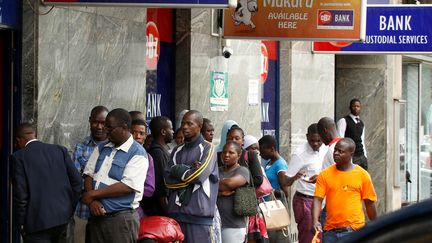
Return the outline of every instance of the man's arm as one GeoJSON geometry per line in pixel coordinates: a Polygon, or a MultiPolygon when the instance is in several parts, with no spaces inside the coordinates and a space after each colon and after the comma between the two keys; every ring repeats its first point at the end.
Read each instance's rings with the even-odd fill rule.
{"type": "Polygon", "coordinates": [[[364,199],[364,202],[366,210],[367,215],[370,220],[374,220],[377,216],[377,211],[375,202],[368,199],[364,199]]]}
{"type": "Polygon", "coordinates": [[[12,154],[11,159],[11,176],[13,187],[13,199],[16,217],[16,221],[19,226],[23,225],[25,221],[25,217],[27,210],[28,202],[28,198],[29,198],[27,185],[28,185],[23,166],[22,161],[15,158],[12,154]]]}
{"type": "Polygon", "coordinates": [[[340,137],[344,137],[345,136],[346,126],[346,122],[345,118],[341,118],[337,123],[337,130],[339,134],[340,137]]]}
{"type": "Polygon", "coordinates": [[[198,161],[195,163],[200,165],[198,166],[194,166],[191,168],[185,169],[183,164],[179,164],[171,166],[171,167],[165,175],[166,184],[168,188],[179,188],[183,187],[187,184],[191,183],[196,184],[200,184],[207,180],[212,173],[217,169],[217,165],[215,148],[212,144],[204,150],[203,155],[201,161],[198,161]],[[173,173],[174,170],[177,173],[173,173]],[[181,173],[178,172],[181,171],[181,173]]]}
{"type": "Polygon", "coordinates": [[[363,148],[365,157],[367,157],[367,153],[365,143],[366,143],[365,138],[365,127],[363,127],[362,136],[361,134],[362,144],[363,148]]]}
{"type": "Polygon", "coordinates": [[[322,226],[319,220],[319,218],[321,211],[323,198],[315,196],[314,197],[312,207],[312,216],[313,230],[322,232],[323,231],[322,226]]]}
{"type": "Polygon", "coordinates": [[[107,187],[94,190],[86,191],[82,197],[81,201],[86,204],[89,205],[95,200],[97,200],[110,197],[117,197],[125,195],[133,192],[134,190],[128,186],[120,182],[111,185],[107,187]]]}

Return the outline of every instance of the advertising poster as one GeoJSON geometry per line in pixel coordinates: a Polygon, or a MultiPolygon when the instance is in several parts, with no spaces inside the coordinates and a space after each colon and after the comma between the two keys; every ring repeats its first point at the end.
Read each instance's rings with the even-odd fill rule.
{"type": "Polygon", "coordinates": [[[314,52],[331,53],[366,53],[399,54],[409,53],[413,54],[417,53],[419,54],[432,53],[432,17],[432,5],[369,5],[367,8],[366,33],[365,41],[361,43],[343,42],[315,42],[313,48],[314,52]]]}
{"type": "Polygon", "coordinates": [[[228,109],[228,74],[225,72],[219,72],[211,71],[210,76],[210,110],[213,111],[227,111],[228,109]]]}
{"type": "Polygon", "coordinates": [[[262,86],[261,109],[261,127],[263,135],[271,135],[279,139],[279,121],[278,114],[279,92],[279,80],[278,76],[279,72],[278,49],[277,41],[261,41],[262,64],[261,81],[262,86]]]}
{"type": "Polygon", "coordinates": [[[278,39],[319,40],[344,40],[357,41],[363,38],[365,33],[364,29],[366,2],[365,0],[290,0],[286,1],[276,0],[239,0],[237,8],[224,10],[224,38],[231,38],[265,39],[274,38],[278,39]]]}
{"type": "Polygon", "coordinates": [[[147,11],[146,40],[147,38],[146,49],[146,59],[143,64],[147,66],[146,77],[146,117],[148,124],[153,117],[163,115],[175,122],[175,95],[173,87],[175,86],[174,68],[175,62],[174,58],[175,48],[173,37],[173,19],[174,13],[173,9],[161,9],[149,8],[147,11]]]}

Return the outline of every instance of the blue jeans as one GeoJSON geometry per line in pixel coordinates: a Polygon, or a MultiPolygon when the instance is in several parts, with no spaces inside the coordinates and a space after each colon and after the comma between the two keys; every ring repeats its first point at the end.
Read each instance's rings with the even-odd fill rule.
{"type": "Polygon", "coordinates": [[[342,238],[348,235],[354,231],[352,229],[344,232],[327,231],[323,233],[323,243],[335,243],[339,242],[342,238]]]}

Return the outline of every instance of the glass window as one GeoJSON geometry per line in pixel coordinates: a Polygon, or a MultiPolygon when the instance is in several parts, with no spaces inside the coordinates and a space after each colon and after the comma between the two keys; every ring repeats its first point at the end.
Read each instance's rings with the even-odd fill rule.
{"type": "Polygon", "coordinates": [[[420,135],[419,139],[420,147],[420,192],[419,194],[420,200],[427,199],[432,196],[431,192],[432,180],[432,159],[431,161],[432,149],[431,145],[432,143],[431,139],[432,133],[432,66],[425,64],[421,64],[421,83],[420,90],[421,104],[420,131],[420,135]]]}
{"type": "Polygon", "coordinates": [[[405,170],[406,176],[405,185],[402,185],[402,201],[407,202],[414,202],[418,201],[418,187],[419,149],[419,82],[419,64],[403,64],[403,99],[406,100],[406,115],[405,146],[404,144],[406,166],[405,164],[406,172],[405,170]]]}

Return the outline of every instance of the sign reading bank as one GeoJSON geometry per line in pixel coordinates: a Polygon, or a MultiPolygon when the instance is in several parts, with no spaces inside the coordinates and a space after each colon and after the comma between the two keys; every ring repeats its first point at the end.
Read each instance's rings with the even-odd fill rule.
{"type": "Polygon", "coordinates": [[[367,8],[366,37],[363,43],[339,42],[314,42],[314,52],[343,53],[432,53],[432,5],[369,5],[367,8]]]}

